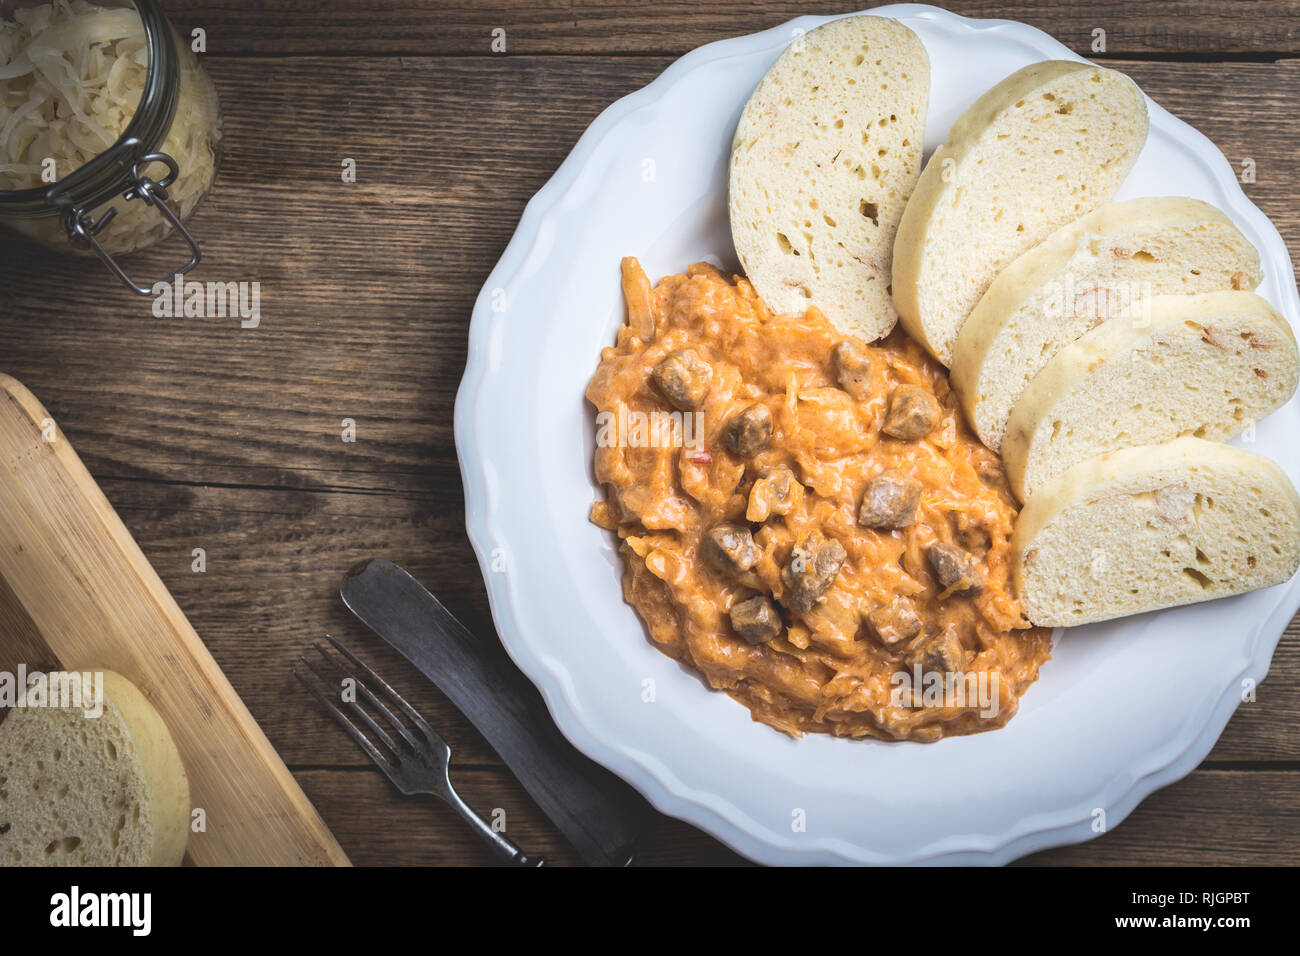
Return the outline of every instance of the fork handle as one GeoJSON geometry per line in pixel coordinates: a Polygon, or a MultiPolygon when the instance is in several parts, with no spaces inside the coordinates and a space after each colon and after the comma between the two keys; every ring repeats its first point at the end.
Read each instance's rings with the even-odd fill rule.
{"type": "Polygon", "coordinates": [[[544,857],[529,857],[512,841],[502,833],[498,832],[465,803],[453,789],[447,794],[432,794],[442,798],[470,825],[488,847],[499,863],[521,867],[540,867],[545,865],[546,861],[544,857]]]}

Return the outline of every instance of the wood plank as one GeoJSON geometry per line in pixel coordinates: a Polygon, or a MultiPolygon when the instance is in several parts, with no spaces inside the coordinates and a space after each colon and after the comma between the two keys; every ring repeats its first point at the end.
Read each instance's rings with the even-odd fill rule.
{"type": "MultiPolygon", "coordinates": [[[[455,475],[431,474],[420,492],[407,496],[290,490],[163,485],[134,481],[105,481],[104,490],[125,521],[136,529],[140,544],[282,756],[292,765],[353,766],[365,763],[361,753],[290,677],[290,667],[312,642],[329,632],[346,642],[420,709],[449,741],[457,758],[473,764],[496,763],[496,756],[461,714],[406,661],[362,626],[343,608],[336,592],[343,572],[355,562],[382,553],[409,568],[479,635],[493,633],[478,566],[464,538],[462,498],[448,492],[455,475]],[[194,547],[206,550],[206,572],[192,571],[194,547]]],[[[1300,640],[1300,622],[1293,622],[1277,651],[1270,676],[1257,688],[1257,701],[1241,705],[1209,759],[1213,761],[1300,761],[1300,640]]]]}
{"type": "MultiPolygon", "coordinates": [[[[19,637],[26,644],[35,629],[55,660],[71,670],[114,670],[136,684],[158,711],[172,733],[189,777],[192,806],[203,810],[208,825],[190,837],[188,855],[198,865],[346,865],[348,861],[315,809],[311,806],[76,455],[64,435],[46,428],[47,414],[31,394],[14,380],[0,375],[0,562],[5,596],[11,597],[23,613],[5,612],[4,619],[25,618],[19,637]]],[[[12,660],[16,650],[0,632],[0,658],[12,660]]],[[[27,664],[51,660],[43,654],[27,664]]]]}
{"type": "Polygon", "coordinates": [[[1088,843],[1052,849],[1027,857],[1023,863],[1060,865],[1281,866],[1293,865],[1300,842],[1300,772],[1265,770],[1245,772],[1200,769],[1181,782],[1151,795],[1123,822],[1109,832],[1088,843]]]}
{"type": "MultiPolygon", "coordinates": [[[[1153,794],[1119,825],[1087,843],[1041,851],[1022,860],[1023,865],[1201,865],[1211,862],[1226,865],[1292,865],[1300,842],[1300,773],[1282,771],[1234,772],[1199,769],[1179,784],[1153,794]]],[[[335,825],[346,850],[357,865],[414,865],[489,864],[491,858],[452,811],[430,799],[400,797],[376,770],[310,770],[295,772],[303,789],[335,825]]],[[[544,854],[552,865],[569,865],[577,862],[550,824],[530,805],[503,769],[458,766],[453,762],[452,780],[464,799],[484,817],[503,810],[507,834],[529,853],[544,854]]],[[[646,840],[637,864],[646,866],[735,865],[747,862],[723,845],[685,823],[665,818],[646,840]]]]}
{"type": "MultiPolygon", "coordinates": [[[[383,53],[477,55],[490,53],[494,29],[505,29],[507,54],[681,54],[706,43],[763,30],[818,10],[795,0],[776,0],[757,5],[750,0],[719,0],[704,5],[690,0],[662,0],[653,4],[608,0],[486,0],[469,4],[412,0],[338,0],[309,4],[278,0],[251,6],[236,0],[174,0],[167,5],[171,18],[186,31],[197,26],[206,29],[210,54],[336,54],[383,53]]],[[[1192,2],[1094,2],[1083,8],[1042,0],[997,3],[986,0],[950,0],[942,5],[964,17],[1014,19],[1042,29],[1081,54],[1091,52],[1095,28],[1105,29],[1109,54],[1181,54],[1226,58],[1233,55],[1294,54],[1300,44],[1300,11],[1287,0],[1196,0],[1192,2]]],[[[862,9],[881,5],[863,1],[862,9]]]]}
{"type": "MultiPolygon", "coordinates": [[[[147,303],[116,289],[95,264],[39,252],[8,239],[0,241],[0,285],[13,293],[0,304],[0,353],[11,371],[37,390],[99,475],[194,479],[196,468],[242,466],[285,474],[272,482],[311,485],[320,469],[365,472],[402,483],[435,460],[452,468],[451,410],[464,359],[466,324],[477,290],[511,234],[525,203],[557,166],[585,126],[609,101],[646,83],[667,63],[663,60],[517,58],[506,60],[297,59],[214,61],[213,71],[227,103],[228,152],[217,190],[193,222],[207,255],[200,277],[262,282],[261,328],[242,331],[234,321],[153,318],[147,303]],[[361,179],[354,187],[339,183],[339,162],[345,155],[359,159],[361,179]],[[358,442],[342,444],[339,425],[346,416],[358,421],[358,442]],[[294,124],[286,129],[277,117],[288,101],[294,103],[294,124]]],[[[1300,93],[1300,65],[1125,63],[1157,100],[1206,131],[1234,162],[1253,157],[1259,181],[1246,187],[1300,256],[1300,208],[1291,201],[1290,186],[1300,175],[1289,105],[1300,93]]],[[[151,263],[164,276],[172,259],[151,263]]]]}
{"type": "Polygon", "coordinates": [[[463,508],[458,495],[438,493],[458,479],[431,473],[425,493],[415,497],[237,488],[183,487],[136,482],[107,482],[108,491],[127,521],[137,526],[152,563],[178,599],[282,756],[291,764],[362,765],[366,757],[290,676],[293,664],[328,632],[344,642],[413,703],[447,739],[456,757],[474,763],[497,762],[496,755],[455,707],[405,659],[365,628],[342,605],[337,592],[343,573],[354,563],[380,553],[403,565],[434,588],[455,615],[481,635],[494,634],[478,567],[463,532],[463,508]],[[194,573],[192,553],[197,546],[205,550],[206,571],[194,573]]]}
{"type": "MultiPolygon", "coordinates": [[[[454,812],[434,798],[406,798],[396,792],[377,769],[334,770],[316,768],[294,771],[299,783],[340,834],[346,849],[357,866],[390,865],[490,865],[494,860],[454,812]]],[[[505,769],[467,766],[453,759],[452,780],[460,796],[484,818],[503,820],[506,834],[530,855],[545,855],[548,865],[571,866],[581,861],[505,769]]],[[[650,865],[690,861],[691,865],[734,865],[746,862],[715,840],[681,822],[662,817],[647,836],[637,862],[650,865]]]]}

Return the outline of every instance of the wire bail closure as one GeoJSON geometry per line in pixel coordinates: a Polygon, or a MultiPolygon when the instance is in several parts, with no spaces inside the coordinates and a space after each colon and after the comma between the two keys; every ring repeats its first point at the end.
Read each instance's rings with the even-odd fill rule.
{"type": "MultiPolygon", "coordinates": [[[[197,241],[167,204],[168,189],[179,176],[179,168],[175,159],[166,153],[149,153],[133,163],[130,169],[129,187],[122,195],[126,201],[140,199],[157,210],[188,244],[191,251],[190,261],[173,275],[182,275],[193,269],[201,260],[201,251],[197,241]],[[167,174],[157,182],[144,174],[143,170],[154,162],[167,166],[167,174]]],[[[148,296],[153,294],[152,287],[139,285],[132,280],[98,240],[97,235],[117,216],[116,206],[109,208],[96,220],[86,208],[68,208],[63,215],[70,242],[78,248],[90,248],[107,267],[129,288],[138,294],[148,296]]]]}

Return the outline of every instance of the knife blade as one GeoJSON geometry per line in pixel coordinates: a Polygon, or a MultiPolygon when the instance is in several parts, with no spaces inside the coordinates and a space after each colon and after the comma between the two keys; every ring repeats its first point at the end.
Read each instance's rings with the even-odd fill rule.
{"type": "Polygon", "coordinates": [[[498,640],[475,637],[424,586],[401,567],[385,559],[368,559],[348,570],[339,591],[345,605],[360,620],[414,664],[464,713],[492,746],[538,805],[589,865],[625,866],[631,863],[637,840],[648,821],[651,809],[644,799],[621,779],[580,753],[558,732],[537,689],[515,666],[498,640]]]}

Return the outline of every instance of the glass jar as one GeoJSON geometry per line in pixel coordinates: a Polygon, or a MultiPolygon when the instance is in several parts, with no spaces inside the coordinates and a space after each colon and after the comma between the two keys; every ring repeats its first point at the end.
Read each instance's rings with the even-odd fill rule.
{"type": "Polygon", "coordinates": [[[186,273],[201,261],[200,247],[184,224],[212,185],[218,164],[222,125],[216,91],[188,45],[178,39],[157,0],[55,0],[42,3],[0,0],[0,188],[0,223],[51,248],[97,255],[126,285],[142,295],[152,295],[152,286],[131,280],[116,259],[153,246],[175,230],[189,246],[189,262],[174,272],[186,273]],[[45,128],[56,96],[70,85],[80,99],[71,111],[78,121],[65,121],[56,133],[45,128]],[[105,141],[102,151],[94,151],[99,138],[105,141]]]}

